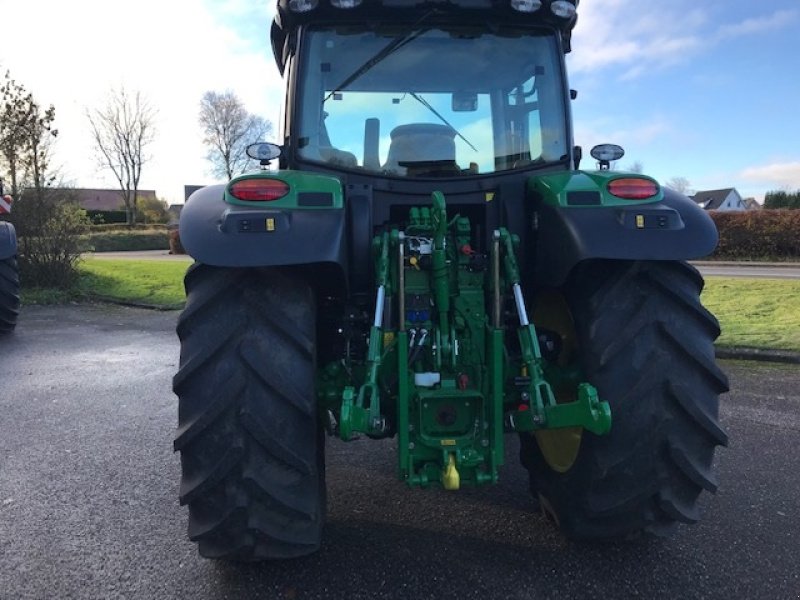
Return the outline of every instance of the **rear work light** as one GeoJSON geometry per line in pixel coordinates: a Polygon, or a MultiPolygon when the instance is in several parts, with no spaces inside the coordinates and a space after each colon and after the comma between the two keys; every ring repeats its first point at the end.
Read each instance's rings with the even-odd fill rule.
{"type": "Polygon", "coordinates": [[[289,7],[292,12],[301,13],[308,12],[315,9],[318,4],[318,0],[289,0],[289,7]]]}
{"type": "Polygon", "coordinates": [[[568,0],[555,0],[550,6],[552,13],[558,17],[566,19],[572,18],[576,14],[576,10],[578,2],[571,2],[568,0]]]}
{"type": "Polygon", "coordinates": [[[542,0],[511,0],[511,7],[515,10],[521,12],[528,13],[532,13],[538,11],[542,6],[542,0]]]}
{"type": "Polygon", "coordinates": [[[642,178],[622,178],[613,180],[608,183],[608,191],[613,195],[619,198],[633,200],[641,200],[650,198],[654,196],[659,192],[659,188],[658,184],[651,180],[642,178]]]}
{"type": "Polygon", "coordinates": [[[230,194],[236,199],[246,201],[273,201],[281,198],[285,196],[289,193],[289,185],[283,181],[277,179],[259,178],[253,178],[251,179],[243,179],[232,184],[229,189],[230,194]]]}

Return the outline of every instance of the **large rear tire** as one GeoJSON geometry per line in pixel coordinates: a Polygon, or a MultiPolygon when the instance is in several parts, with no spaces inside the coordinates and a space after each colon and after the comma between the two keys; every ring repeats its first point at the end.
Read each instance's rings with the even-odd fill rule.
{"type": "Polygon", "coordinates": [[[715,364],[713,341],[719,336],[719,323],[699,302],[704,281],[697,270],[682,262],[597,261],[580,268],[564,291],[574,322],[579,358],[585,378],[597,388],[600,398],[611,404],[612,424],[610,435],[596,436],[583,431],[576,460],[562,473],[546,460],[534,435],[521,435],[521,461],[530,473],[532,491],[538,494],[543,508],[570,538],[621,538],[640,533],[668,534],[676,522],[693,523],[699,519],[697,500],[703,490],[714,492],[718,486],[711,468],[716,445],[727,445],[727,436],[718,423],[718,395],[728,390],[727,378],[715,364]]]}
{"type": "Polygon", "coordinates": [[[172,385],[179,398],[179,424],[174,448],[181,453],[182,476],[179,502],[189,507],[189,538],[198,543],[201,556],[237,560],[285,559],[310,554],[319,548],[325,514],[324,439],[317,414],[314,386],[315,358],[315,305],[312,291],[307,282],[282,269],[236,269],[194,265],[186,275],[187,303],[176,328],[181,342],[180,367],[172,385]]]}
{"type": "Polygon", "coordinates": [[[18,267],[16,257],[10,257],[0,261],[0,334],[11,333],[16,327],[19,311],[20,299],[19,295],[20,291],[20,287],[18,267]]]}

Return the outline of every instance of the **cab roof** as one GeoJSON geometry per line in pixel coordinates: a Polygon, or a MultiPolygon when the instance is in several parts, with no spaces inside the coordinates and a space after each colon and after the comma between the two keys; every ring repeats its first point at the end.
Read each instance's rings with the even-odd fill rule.
{"type": "Polygon", "coordinates": [[[363,0],[349,0],[348,4],[359,4],[351,8],[338,8],[333,4],[338,0],[278,0],[276,16],[272,24],[271,39],[274,57],[280,72],[284,72],[286,61],[295,39],[294,34],[298,28],[304,25],[353,25],[382,28],[390,24],[399,28],[408,27],[424,21],[426,26],[471,24],[510,25],[519,27],[532,26],[549,26],[560,33],[563,51],[567,54],[571,49],[571,33],[577,21],[577,13],[566,18],[555,15],[553,5],[568,4],[577,7],[579,0],[363,0]],[[542,6],[531,12],[522,12],[513,8],[511,3],[542,6]],[[307,10],[297,11],[298,4],[307,10]]]}

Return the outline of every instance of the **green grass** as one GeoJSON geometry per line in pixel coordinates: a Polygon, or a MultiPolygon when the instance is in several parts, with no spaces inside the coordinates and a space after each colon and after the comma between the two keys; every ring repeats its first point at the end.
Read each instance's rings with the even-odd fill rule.
{"type": "Polygon", "coordinates": [[[78,286],[79,290],[91,297],[158,306],[164,308],[181,308],[185,300],[183,279],[188,267],[187,262],[166,260],[91,259],[84,259],[79,265],[80,280],[78,286]]]}
{"type": "Polygon", "coordinates": [[[754,279],[717,277],[709,276],[706,280],[706,287],[702,295],[703,304],[719,319],[722,331],[716,345],[730,347],[735,346],[800,351],[800,280],[754,279]]]}
{"type": "MultiPolygon", "coordinates": [[[[800,351],[800,280],[785,280],[708,277],[702,297],[703,303],[720,321],[722,334],[716,343],[721,346],[764,348],[800,351]]],[[[155,305],[165,308],[181,308],[185,299],[182,279],[189,265],[184,261],[110,259],[86,259],[79,264],[80,280],[77,291],[70,294],[36,291],[24,292],[23,303],[45,303],[70,300],[84,296],[155,305]]]]}

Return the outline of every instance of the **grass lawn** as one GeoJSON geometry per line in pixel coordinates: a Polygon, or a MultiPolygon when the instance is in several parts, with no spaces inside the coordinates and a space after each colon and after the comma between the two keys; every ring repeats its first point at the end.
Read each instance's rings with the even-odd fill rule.
{"type": "MultiPolygon", "coordinates": [[[[703,303],[720,321],[722,334],[716,343],[721,346],[736,346],[800,351],[800,280],[754,279],[715,277],[706,278],[706,286],[702,296],[703,303]]],[[[115,259],[86,259],[79,264],[80,279],[78,296],[86,296],[156,305],[166,308],[182,308],[185,298],[182,279],[189,265],[184,261],[115,259]]],[[[26,295],[23,290],[25,302],[37,302],[36,294],[26,295]]]]}
{"type": "Polygon", "coordinates": [[[155,305],[167,308],[181,308],[185,300],[183,278],[189,266],[185,261],[157,260],[100,259],[84,259],[79,265],[80,278],[79,289],[90,296],[101,298],[155,305]]]}
{"type": "Polygon", "coordinates": [[[800,351],[800,280],[754,279],[717,277],[709,276],[706,280],[706,287],[702,295],[703,304],[720,320],[722,333],[716,344],[722,346],[737,346],[800,351]]]}

